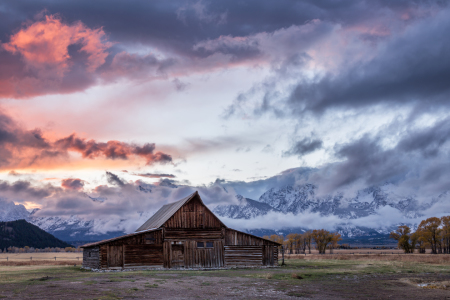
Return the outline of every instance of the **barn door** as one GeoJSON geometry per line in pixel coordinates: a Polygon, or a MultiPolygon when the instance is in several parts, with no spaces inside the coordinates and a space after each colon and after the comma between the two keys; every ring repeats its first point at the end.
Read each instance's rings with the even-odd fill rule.
{"type": "Polygon", "coordinates": [[[171,263],[171,267],[173,268],[177,268],[184,267],[184,244],[172,244],[171,247],[172,253],[171,257],[172,257],[171,263]]]}
{"type": "Polygon", "coordinates": [[[107,255],[108,257],[108,267],[123,267],[123,252],[122,245],[118,246],[109,246],[107,255]]]}

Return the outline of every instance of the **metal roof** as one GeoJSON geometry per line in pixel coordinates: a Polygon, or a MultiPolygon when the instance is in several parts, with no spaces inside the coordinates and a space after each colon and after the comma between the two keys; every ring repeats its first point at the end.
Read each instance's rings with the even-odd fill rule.
{"type": "Polygon", "coordinates": [[[151,229],[139,231],[137,231],[133,233],[121,236],[114,238],[104,240],[96,242],[86,244],[82,246],[79,247],[83,248],[86,248],[96,246],[113,241],[118,240],[129,237],[133,236],[146,232],[150,232],[158,230],[161,230],[158,228],[151,228],[151,229]]]}
{"type": "Polygon", "coordinates": [[[199,195],[197,191],[192,194],[178,201],[162,206],[155,214],[136,230],[135,232],[145,230],[152,228],[159,228],[171,217],[186,203],[194,197],[199,195]]]}

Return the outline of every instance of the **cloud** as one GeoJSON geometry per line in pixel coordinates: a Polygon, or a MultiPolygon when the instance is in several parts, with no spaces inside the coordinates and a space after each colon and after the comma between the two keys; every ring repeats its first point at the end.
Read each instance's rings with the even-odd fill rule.
{"type": "Polygon", "coordinates": [[[0,51],[0,58],[11,56],[20,58],[20,61],[12,59],[9,68],[4,69],[0,78],[0,96],[23,98],[42,94],[59,92],[66,93],[79,89],[83,89],[95,82],[95,76],[91,74],[105,63],[111,43],[107,41],[105,33],[102,28],[92,29],[88,27],[80,21],[70,24],[66,24],[56,15],[46,15],[43,20],[25,24],[20,30],[10,36],[9,42],[1,44],[6,53],[0,51]]]}
{"type": "Polygon", "coordinates": [[[95,29],[91,29],[87,27],[81,22],[77,22],[71,25],[63,24],[57,16],[51,15],[47,15],[44,20],[36,22],[20,30],[11,36],[9,42],[2,45],[5,50],[14,54],[19,53],[29,65],[41,69],[45,69],[46,67],[55,68],[59,76],[64,74],[69,66],[70,55],[68,49],[70,45],[80,44],[80,52],[85,52],[87,55],[87,71],[93,71],[103,64],[108,54],[106,51],[112,44],[106,41],[104,32],[101,28],[95,29]]]}
{"type": "Polygon", "coordinates": [[[76,178],[68,178],[62,180],[61,185],[64,189],[70,190],[74,190],[78,191],[83,189],[85,183],[83,180],[76,178]]]}
{"type": "Polygon", "coordinates": [[[172,156],[166,153],[155,151],[155,143],[148,143],[141,145],[131,144],[114,140],[105,142],[100,142],[79,137],[75,134],[52,141],[45,137],[44,133],[39,129],[28,130],[23,128],[4,111],[0,109],[0,169],[40,167],[52,168],[66,163],[70,158],[69,152],[75,152],[80,153],[82,158],[87,159],[96,159],[127,160],[133,157],[137,157],[145,160],[147,165],[158,163],[166,164],[172,162],[172,156]]]}
{"type": "Polygon", "coordinates": [[[106,172],[106,175],[108,183],[122,187],[126,184],[124,180],[120,179],[117,175],[110,172],[106,172]]]}
{"type": "Polygon", "coordinates": [[[149,178],[175,178],[176,176],[172,174],[165,174],[147,173],[134,173],[133,175],[149,178]]]}
{"type": "Polygon", "coordinates": [[[315,138],[310,138],[306,137],[306,138],[296,142],[292,147],[291,149],[283,153],[284,156],[290,156],[295,155],[302,156],[313,152],[323,147],[323,143],[321,139],[315,138]]]}
{"type": "Polygon", "coordinates": [[[74,134],[58,140],[55,143],[56,148],[74,151],[81,153],[83,158],[88,158],[93,159],[102,156],[109,159],[127,159],[133,155],[139,156],[145,158],[148,165],[156,162],[163,163],[168,163],[172,161],[172,157],[170,155],[160,152],[155,152],[155,143],[149,143],[142,145],[144,146],[133,145],[118,141],[109,141],[105,143],[97,142],[94,140],[88,140],[78,137],[74,134]]]}
{"type": "Polygon", "coordinates": [[[10,197],[17,199],[23,200],[25,197],[25,200],[30,201],[46,198],[59,191],[62,190],[49,184],[40,186],[33,186],[31,182],[23,180],[19,180],[12,183],[5,181],[0,181],[0,191],[3,197],[9,198],[10,197]]]}

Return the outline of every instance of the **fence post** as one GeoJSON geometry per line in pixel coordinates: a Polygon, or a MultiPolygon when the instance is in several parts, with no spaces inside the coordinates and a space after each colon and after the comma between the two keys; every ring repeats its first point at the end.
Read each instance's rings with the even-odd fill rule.
{"type": "Polygon", "coordinates": [[[32,259],[32,257],[30,257],[30,262],[32,259]]]}
{"type": "Polygon", "coordinates": [[[7,258],[7,262],[9,260],[7,256],[6,260],[7,258]]]}
{"type": "Polygon", "coordinates": [[[56,257],[54,257],[55,259],[56,262],[56,257]]]}

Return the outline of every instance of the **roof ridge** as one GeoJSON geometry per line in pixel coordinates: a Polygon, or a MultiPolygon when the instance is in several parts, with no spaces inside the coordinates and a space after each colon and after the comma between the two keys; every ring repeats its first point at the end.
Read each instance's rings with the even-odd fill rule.
{"type": "Polygon", "coordinates": [[[186,197],[174,202],[170,203],[164,205],[157,211],[143,224],[135,232],[144,230],[148,228],[159,228],[172,216],[186,203],[194,197],[199,196],[198,191],[194,192],[186,197]]]}

